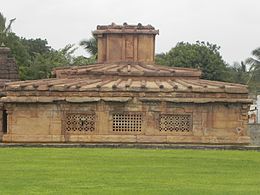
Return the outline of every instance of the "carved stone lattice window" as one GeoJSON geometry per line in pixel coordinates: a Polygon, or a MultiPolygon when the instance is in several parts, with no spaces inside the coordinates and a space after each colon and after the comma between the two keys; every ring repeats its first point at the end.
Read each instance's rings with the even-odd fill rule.
{"type": "Polygon", "coordinates": [[[140,132],[142,129],[142,115],[137,113],[129,113],[125,114],[113,114],[113,131],[120,132],[140,132]]]}
{"type": "Polygon", "coordinates": [[[187,114],[186,115],[184,114],[164,114],[160,115],[160,131],[166,131],[183,132],[190,132],[192,128],[192,119],[191,115],[187,114]]]}
{"type": "Polygon", "coordinates": [[[96,120],[95,114],[76,113],[67,113],[66,115],[66,119],[65,130],[69,132],[73,132],[77,131],[84,132],[90,132],[95,130],[95,126],[96,120]]]}

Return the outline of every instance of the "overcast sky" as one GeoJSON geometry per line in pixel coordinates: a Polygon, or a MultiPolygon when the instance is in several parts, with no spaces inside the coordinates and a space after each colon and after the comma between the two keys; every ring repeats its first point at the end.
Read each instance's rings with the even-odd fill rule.
{"type": "MultiPolygon", "coordinates": [[[[235,61],[240,61],[250,56],[251,51],[260,46],[260,0],[91,0],[6,0],[0,0],[0,10],[8,20],[15,17],[16,19],[12,29],[17,35],[29,38],[40,38],[48,40],[49,45],[57,49],[61,48],[70,43],[78,44],[80,40],[85,39],[90,37],[91,31],[95,29],[98,24],[110,24],[114,22],[118,24],[125,22],[129,24],[152,24],[155,28],[160,30],[160,34],[156,40],[156,53],[167,52],[179,42],[183,41],[193,43],[197,40],[206,41],[217,44],[222,47],[220,51],[225,61],[231,64],[235,61]]],[[[83,50],[79,50],[77,54],[86,54],[83,50]]]]}

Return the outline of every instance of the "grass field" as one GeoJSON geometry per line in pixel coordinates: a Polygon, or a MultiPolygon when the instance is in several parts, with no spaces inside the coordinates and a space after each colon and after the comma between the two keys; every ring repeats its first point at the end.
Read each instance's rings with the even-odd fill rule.
{"type": "Polygon", "coordinates": [[[216,151],[212,150],[208,151],[198,150],[161,150],[139,149],[118,149],[64,148],[0,148],[0,194],[96,194],[161,194],[256,194],[260,194],[260,153],[252,151],[216,151]]]}

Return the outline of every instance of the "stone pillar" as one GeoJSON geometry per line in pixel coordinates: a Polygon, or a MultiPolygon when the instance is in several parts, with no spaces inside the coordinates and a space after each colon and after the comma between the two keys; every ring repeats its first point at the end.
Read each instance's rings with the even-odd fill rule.
{"type": "Polygon", "coordinates": [[[260,95],[258,95],[257,98],[257,123],[260,124],[260,95]]]}
{"type": "Polygon", "coordinates": [[[3,131],[3,105],[4,104],[0,103],[0,143],[2,141],[3,131]]]}

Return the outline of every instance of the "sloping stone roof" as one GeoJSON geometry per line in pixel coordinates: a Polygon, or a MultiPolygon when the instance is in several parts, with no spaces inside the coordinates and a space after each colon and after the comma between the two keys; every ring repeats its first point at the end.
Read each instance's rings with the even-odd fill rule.
{"type": "Polygon", "coordinates": [[[90,76],[88,76],[81,78],[58,78],[38,80],[24,81],[6,83],[5,90],[10,91],[27,91],[31,92],[36,91],[50,91],[69,92],[100,91],[112,91],[114,92],[118,91],[125,92],[129,91],[136,92],[156,92],[160,91],[171,92],[181,92],[216,93],[228,93],[241,94],[248,93],[247,86],[238,84],[206,80],[193,78],[187,79],[175,77],[150,77],[126,77],[122,76],[106,77],[98,77],[94,78],[90,76]]]}
{"type": "MultiPolygon", "coordinates": [[[[56,68],[53,73],[57,78],[38,80],[21,81],[6,83],[5,90],[10,96],[35,96],[39,97],[46,96],[56,96],[65,98],[74,97],[78,97],[86,100],[86,96],[92,97],[94,93],[95,98],[106,97],[130,97],[139,96],[144,93],[153,93],[149,98],[177,98],[175,101],[195,101],[199,102],[208,101],[214,102],[223,101],[228,102],[247,101],[248,90],[246,85],[199,79],[201,71],[195,69],[179,68],[173,68],[164,66],[137,64],[128,64],[96,64],[84,66],[56,68]]],[[[141,95],[143,99],[147,96],[141,95]]]]}
{"type": "Polygon", "coordinates": [[[107,101],[116,101],[123,102],[135,97],[142,101],[158,101],[181,102],[193,102],[197,103],[218,102],[231,102],[252,103],[248,98],[248,91],[246,85],[199,79],[200,71],[193,69],[164,67],[155,65],[121,64],[96,64],[80,67],[76,67],[58,68],[53,71],[57,78],[38,80],[21,81],[6,83],[4,89],[7,96],[1,99],[2,102],[50,102],[57,101],[80,102],[93,102],[102,100],[107,101]]]}
{"type": "Polygon", "coordinates": [[[166,67],[168,66],[153,65],[138,63],[132,63],[128,63],[100,64],[96,64],[83,66],[67,67],[63,67],[57,68],[53,70],[53,75],[58,78],[64,78],[71,77],[69,78],[78,77],[82,77],[91,75],[98,76],[104,75],[109,76],[120,76],[143,77],[188,77],[199,78],[202,72],[196,69],[188,68],[166,67]]]}

